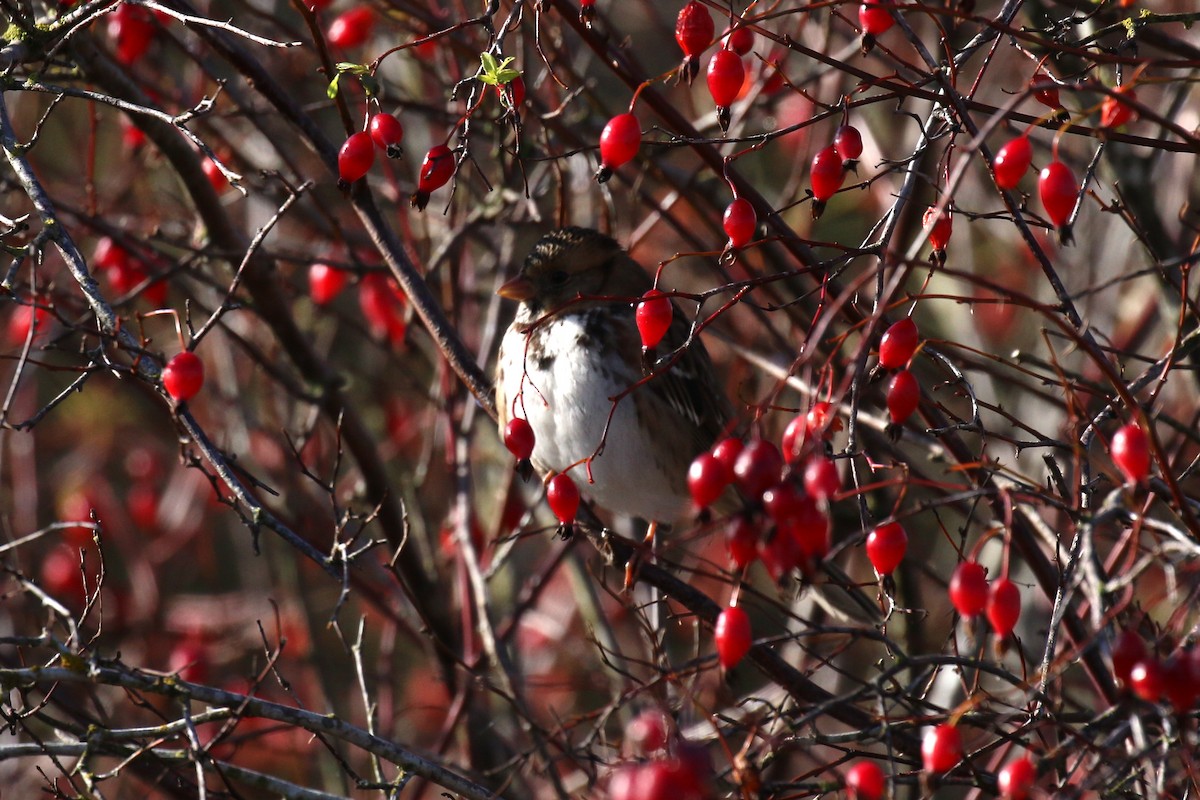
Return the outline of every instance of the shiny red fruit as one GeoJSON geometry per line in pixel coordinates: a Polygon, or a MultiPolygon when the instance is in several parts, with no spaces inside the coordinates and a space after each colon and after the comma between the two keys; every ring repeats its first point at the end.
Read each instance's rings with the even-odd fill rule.
{"type": "Polygon", "coordinates": [[[372,336],[378,339],[384,339],[395,345],[401,345],[406,337],[407,325],[405,314],[407,299],[400,287],[391,277],[382,273],[370,273],[363,278],[359,285],[358,297],[360,310],[372,336]]]}
{"type": "Polygon", "coordinates": [[[637,154],[641,140],[641,127],[634,113],[625,113],[612,117],[603,129],[600,139],[601,172],[597,176],[602,183],[611,172],[633,159],[637,154]],[[602,173],[606,176],[601,178],[602,173]]]}
{"type": "Polygon", "coordinates": [[[725,465],[712,453],[705,452],[698,455],[691,463],[687,476],[687,485],[693,501],[698,508],[707,508],[720,497],[732,480],[732,475],[725,465]]]}
{"type": "Polygon", "coordinates": [[[1156,703],[1162,698],[1164,684],[1163,667],[1154,656],[1150,655],[1136,663],[1130,671],[1130,687],[1136,696],[1148,702],[1156,703]]]}
{"type": "Polygon", "coordinates": [[[401,145],[404,134],[404,127],[397,117],[389,113],[377,113],[371,116],[368,125],[368,132],[375,145],[386,153],[389,158],[398,158],[403,154],[401,145]]]}
{"type": "Polygon", "coordinates": [[[1039,195],[1047,216],[1055,227],[1061,228],[1066,225],[1074,208],[1079,187],[1070,168],[1060,160],[1054,160],[1041,170],[1038,183],[1039,195]]]}
{"type": "Polygon", "coordinates": [[[564,525],[572,523],[575,519],[580,502],[580,493],[573,479],[565,473],[559,473],[552,477],[547,485],[546,495],[548,504],[558,520],[564,525]]]}
{"type": "MultiPolygon", "coordinates": [[[[835,132],[833,143],[835,151],[843,161],[857,160],[863,153],[863,142],[861,134],[857,128],[851,125],[846,124],[840,126],[835,132]]],[[[860,762],[869,764],[872,762],[860,762]]]]}
{"type": "Polygon", "coordinates": [[[1032,160],[1032,150],[1029,138],[1025,135],[1021,135],[1004,144],[997,152],[994,159],[994,170],[996,183],[1001,189],[1011,190],[1017,187],[1021,179],[1028,169],[1032,160]]]}
{"type": "Polygon", "coordinates": [[[743,247],[752,240],[757,228],[757,216],[752,204],[744,198],[735,198],[725,210],[723,218],[723,228],[729,238],[728,247],[735,249],[743,247]]]}
{"type": "Polygon", "coordinates": [[[161,375],[163,387],[172,398],[180,402],[186,401],[196,395],[202,387],[204,382],[204,368],[203,363],[193,351],[184,351],[177,354],[168,361],[164,367],[161,375]]]}
{"type": "Polygon", "coordinates": [[[634,745],[638,752],[647,755],[664,749],[668,741],[668,727],[666,718],[662,712],[654,708],[648,708],[637,714],[628,724],[625,729],[625,740],[634,745]]]}
{"type": "Polygon", "coordinates": [[[525,460],[531,458],[535,445],[535,435],[533,429],[525,419],[515,417],[506,423],[503,438],[506,448],[519,460],[525,460]]]}
{"type": "Polygon", "coordinates": [[[676,20],[675,39],[686,57],[696,57],[712,43],[715,35],[715,25],[711,15],[706,6],[695,0],[691,0],[680,11],[676,20]]]}
{"type": "Polygon", "coordinates": [[[848,800],[882,800],[885,790],[885,777],[883,771],[873,761],[859,760],[846,772],[844,782],[848,800]]]}
{"type": "Polygon", "coordinates": [[[906,366],[913,356],[920,343],[920,337],[918,329],[912,317],[905,317],[890,326],[884,333],[880,340],[879,359],[880,366],[886,369],[898,369],[906,366]]]}
{"type": "Polygon", "coordinates": [[[1029,757],[1019,757],[1009,762],[1002,767],[997,776],[997,784],[1000,795],[1003,800],[1027,800],[1036,781],[1037,771],[1034,763],[1029,757]]]}
{"type": "Polygon", "coordinates": [[[412,195],[411,204],[420,210],[424,209],[432,192],[443,186],[453,177],[456,167],[453,151],[445,144],[433,146],[427,153],[424,159],[420,170],[417,191],[412,195]]]}
{"type": "Polygon", "coordinates": [[[1125,629],[1113,640],[1111,656],[1113,665],[1113,675],[1121,684],[1129,685],[1131,672],[1134,665],[1146,657],[1147,653],[1146,646],[1141,636],[1134,629],[1125,629]]]}
{"type": "Polygon", "coordinates": [[[930,774],[941,775],[949,771],[963,759],[963,748],[960,731],[955,726],[948,724],[941,724],[928,731],[922,741],[922,758],[925,771],[930,774]]]}
{"type": "Polygon", "coordinates": [[[993,629],[999,637],[1006,638],[1011,635],[1019,618],[1021,607],[1020,589],[1010,580],[1006,578],[1000,578],[992,584],[989,589],[985,612],[990,624],[993,629]]]}
{"type": "Polygon", "coordinates": [[[659,290],[652,288],[645,293],[637,304],[635,315],[636,323],[641,339],[642,347],[648,349],[656,347],[668,332],[673,318],[673,308],[670,298],[659,290]]]}
{"type": "Polygon", "coordinates": [[[842,186],[845,172],[842,167],[842,160],[835,148],[831,145],[817,152],[812,159],[810,175],[810,179],[813,196],[818,202],[823,203],[829,200],[842,186]]]}
{"type": "Polygon", "coordinates": [[[822,454],[814,454],[808,461],[805,466],[803,479],[806,492],[815,499],[822,501],[826,501],[832,498],[841,488],[841,479],[836,462],[822,454]]]}
{"type": "Polygon", "coordinates": [[[909,370],[901,370],[891,380],[886,400],[892,423],[899,425],[905,421],[917,409],[920,399],[920,389],[916,379],[909,370]]]}
{"type": "Polygon", "coordinates": [[[882,576],[890,574],[897,568],[902,561],[907,549],[908,537],[903,527],[896,521],[875,528],[866,538],[866,553],[876,573],[882,576]]]}
{"type": "Polygon", "coordinates": [[[109,16],[106,33],[115,41],[115,57],[119,63],[128,66],[139,60],[148,52],[157,31],[153,13],[144,6],[121,3],[109,16]]]}
{"type": "Polygon", "coordinates": [[[340,148],[338,156],[338,163],[339,179],[346,184],[353,183],[367,174],[373,164],[375,156],[375,148],[371,136],[365,132],[358,132],[349,136],[340,148]]]}
{"type": "Polygon", "coordinates": [[[757,556],[758,540],[758,529],[748,517],[743,515],[737,515],[729,524],[725,532],[725,542],[731,560],[736,567],[745,568],[754,561],[757,556]]]}
{"type": "Polygon", "coordinates": [[[714,638],[720,664],[726,670],[736,667],[749,651],[752,644],[752,631],[749,617],[741,607],[732,606],[722,610],[715,623],[714,638]]]}
{"type": "Polygon", "coordinates": [[[858,11],[859,23],[863,33],[872,37],[878,37],[892,27],[896,22],[888,10],[875,3],[867,2],[860,5],[858,11]]]}
{"type": "Polygon", "coordinates": [[[753,48],[755,40],[755,34],[749,27],[740,26],[735,28],[724,36],[722,40],[723,45],[741,56],[747,55],[753,48]]]}
{"type": "Polygon", "coordinates": [[[1050,78],[1042,74],[1038,73],[1031,78],[1029,84],[1035,99],[1044,106],[1056,110],[1063,108],[1058,88],[1051,82],[1050,78]]]}
{"type": "Polygon", "coordinates": [[[734,468],[734,476],[740,486],[749,497],[757,499],[770,487],[779,482],[784,465],[783,457],[775,445],[765,439],[757,439],[745,445],[737,458],[734,468]]]}
{"type": "Polygon", "coordinates": [[[1100,126],[1104,128],[1113,129],[1120,127],[1134,118],[1135,110],[1127,101],[1136,101],[1136,93],[1130,85],[1122,85],[1114,88],[1114,95],[1106,96],[1102,104],[1100,126]]]}
{"type": "Polygon", "coordinates": [[[310,298],[318,305],[325,305],[331,302],[338,296],[348,283],[349,276],[346,271],[325,263],[318,262],[311,265],[308,272],[308,283],[310,298]]]}
{"type": "Polygon", "coordinates": [[[923,214],[923,227],[929,231],[929,241],[933,250],[938,252],[945,251],[952,234],[952,212],[948,209],[938,212],[936,206],[929,206],[923,214]]]}
{"type": "Polygon", "coordinates": [[[832,544],[829,518],[818,506],[813,497],[802,497],[788,520],[780,524],[781,532],[786,531],[796,544],[802,561],[810,565],[822,559],[827,555],[832,544]]]}
{"type": "Polygon", "coordinates": [[[745,78],[745,68],[741,57],[731,50],[721,48],[712,55],[707,71],[707,81],[711,96],[718,107],[729,107],[741,91],[745,78]]]}
{"type": "Polygon", "coordinates": [[[1145,480],[1149,473],[1151,461],[1151,456],[1147,436],[1141,427],[1135,422],[1130,422],[1118,429],[1112,439],[1110,446],[1110,454],[1114,463],[1125,477],[1127,482],[1135,483],[1145,480]]]}
{"type": "Polygon", "coordinates": [[[727,437],[714,445],[711,452],[727,469],[731,477],[734,473],[734,470],[737,459],[744,447],[744,443],[740,438],[734,437],[727,437]]]}
{"type": "Polygon", "coordinates": [[[333,20],[328,29],[326,35],[327,41],[336,48],[353,48],[364,44],[373,32],[376,19],[375,13],[371,8],[364,6],[358,6],[344,12],[333,20]]]}
{"type": "Polygon", "coordinates": [[[949,584],[949,595],[951,602],[960,615],[967,617],[973,617],[984,611],[988,600],[988,588],[985,569],[975,561],[965,561],[957,564],[949,584]]]}

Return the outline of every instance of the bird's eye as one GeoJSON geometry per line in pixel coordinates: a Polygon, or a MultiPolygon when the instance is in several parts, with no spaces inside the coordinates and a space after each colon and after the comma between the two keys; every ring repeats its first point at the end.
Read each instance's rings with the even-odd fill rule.
{"type": "Polygon", "coordinates": [[[555,270],[549,274],[549,281],[553,286],[560,287],[566,284],[569,278],[568,273],[564,270],[555,270]]]}

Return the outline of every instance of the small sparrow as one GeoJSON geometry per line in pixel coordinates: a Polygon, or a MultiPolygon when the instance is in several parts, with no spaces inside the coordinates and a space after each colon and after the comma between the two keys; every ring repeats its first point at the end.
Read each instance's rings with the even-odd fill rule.
{"type": "Polygon", "coordinates": [[[501,343],[497,367],[496,391],[501,431],[513,416],[526,419],[536,434],[532,462],[540,472],[567,472],[601,506],[613,512],[668,524],[682,517],[690,507],[685,475],[694,456],[710,447],[725,429],[732,412],[703,344],[690,334],[689,321],[674,307],[670,330],[655,349],[659,361],[643,360],[642,345],[635,318],[636,301],[653,285],[649,275],[615,240],[592,229],[569,227],[545,235],[533,248],[517,276],[502,285],[497,293],[521,304],[501,343]]]}

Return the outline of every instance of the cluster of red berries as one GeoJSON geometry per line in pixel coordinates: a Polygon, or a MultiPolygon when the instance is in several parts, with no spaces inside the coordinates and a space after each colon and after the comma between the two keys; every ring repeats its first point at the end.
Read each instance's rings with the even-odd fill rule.
{"type": "Polygon", "coordinates": [[[725,537],[732,563],[742,570],[760,558],[771,577],[780,582],[793,568],[809,572],[825,557],[831,546],[830,524],[825,506],[842,486],[836,464],[824,454],[822,446],[804,447],[804,442],[820,443],[830,425],[831,412],[825,402],[793,420],[782,437],[783,451],[769,440],[726,438],[693,460],[687,476],[688,489],[697,508],[708,509],[735,486],[747,506],[729,521],[725,537]]]}
{"type": "Polygon", "coordinates": [[[915,411],[920,401],[920,387],[916,378],[907,368],[921,342],[918,329],[911,317],[906,317],[888,327],[881,338],[879,352],[879,366],[886,370],[897,370],[888,385],[886,399],[893,435],[898,435],[899,428],[915,411]]]}
{"type": "Polygon", "coordinates": [[[716,796],[713,784],[714,769],[706,748],[685,741],[674,742],[674,753],[662,753],[649,760],[625,764],[613,771],[608,784],[608,797],[612,800],[708,800],[716,796]]]}
{"type": "Polygon", "coordinates": [[[993,630],[1000,640],[1007,639],[1012,633],[1020,616],[1021,598],[1018,586],[1006,577],[1002,577],[989,584],[984,567],[974,560],[966,560],[957,565],[949,583],[949,599],[959,614],[968,619],[973,619],[981,613],[985,614],[993,630]]]}
{"type": "MultiPolygon", "coordinates": [[[[402,153],[403,125],[394,115],[380,112],[372,115],[368,122],[367,129],[350,135],[340,148],[337,162],[340,188],[347,189],[349,185],[365,176],[374,164],[376,148],[382,150],[391,158],[398,158],[402,153]]],[[[432,192],[449,182],[456,170],[456,160],[453,152],[446,143],[432,146],[425,156],[419,171],[417,188],[411,197],[411,204],[420,210],[424,209],[432,192]]]]}
{"type": "Polygon", "coordinates": [[[1113,674],[1121,684],[1127,687],[1140,699],[1153,703],[1165,701],[1178,713],[1185,713],[1195,707],[1200,699],[1200,646],[1180,648],[1164,659],[1149,650],[1140,635],[1132,629],[1126,629],[1119,634],[1112,645],[1113,674]]]}
{"type": "Polygon", "coordinates": [[[92,256],[91,265],[96,274],[100,275],[118,297],[123,297],[140,288],[143,296],[150,305],[161,308],[166,302],[167,283],[163,280],[150,281],[150,277],[140,260],[108,236],[98,239],[92,256]]]}
{"type": "Polygon", "coordinates": [[[835,131],[833,141],[814,155],[810,167],[810,183],[813,200],[812,215],[814,219],[819,218],[823,212],[829,199],[841,189],[847,172],[856,170],[858,160],[862,153],[863,147],[861,133],[852,125],[844,124],[835,131]]]}

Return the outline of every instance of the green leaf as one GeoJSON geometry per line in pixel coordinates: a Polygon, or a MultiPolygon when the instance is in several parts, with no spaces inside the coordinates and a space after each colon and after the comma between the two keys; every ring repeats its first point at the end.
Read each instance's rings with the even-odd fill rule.
{"type": "Polygon", "coordinates": [[[483,83],[494,86],[501,86],[509,83],[519,77],[521,73],[507,66],[516,59],[512,57],[506,57],[499,63],[491,53],[484,52],[480,54],[481,64],[481,72],[477,77],[483,83]]]}
{"type": "Polygon", "coordinates": [[[330,82],[327,88],[326,93],[329,99],[335,99],[338,93],[338,83],[342,73],[338,73],[330,82]]]}

